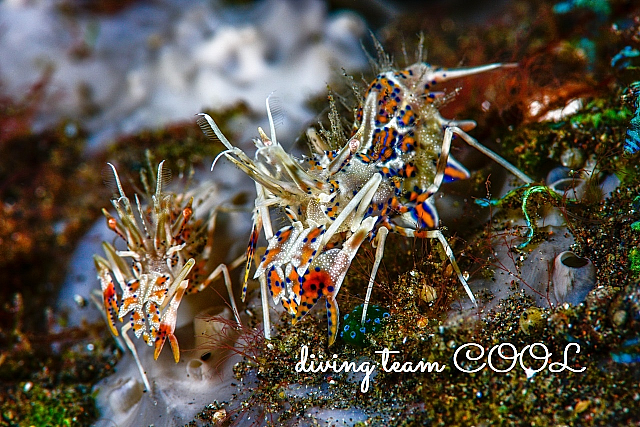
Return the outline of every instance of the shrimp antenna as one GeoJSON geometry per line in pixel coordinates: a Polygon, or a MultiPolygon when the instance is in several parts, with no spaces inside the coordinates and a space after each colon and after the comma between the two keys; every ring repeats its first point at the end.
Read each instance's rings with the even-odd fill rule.
{"type": "Polygon", "coordinates": [[[213,119],[208,115],[204,113],[197,113],[201,117],[197,119],[197,123],[205,135],[209,138],[213,140],[217,139],[221,141],[225,146],[229,150],[233,150],[234,148],[227,138],[223,134],[213,119]]]}
{"type": "Polygon", "coordinates": [[[215,157],[215,158],[211,166],[211,170],[212,172],[214,168],[219,159],[224,155],[234,150],[225,150],[221,152],[215,157]]]}
{"type": "Polygon", "coordinates": [[[277,144],[277,141],[275,128],[275,124],[270,106],[269,101],[273,94],[273,92],[267,97],[266,101],[266,105],[267,113],[269,121],[271,141],[275,144],[277,144]]]}
{"type": "Polygon", "coordinates": [[[115,167],[112,163],[108,162],[107,163],[111,168],[113,170],[113,174],[115,179],[115,182],[121,197],[126,197],[121,184],[117,171],[115,167]]]}

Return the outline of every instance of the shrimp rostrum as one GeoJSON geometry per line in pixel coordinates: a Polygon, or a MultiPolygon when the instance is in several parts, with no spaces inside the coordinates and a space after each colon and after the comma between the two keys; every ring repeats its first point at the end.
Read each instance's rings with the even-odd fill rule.
{"type": "Polygon", "coordinates": [[[453,135],[459,135],[464,141],[491,157],[527,183],[532,181],[501,157],[480,144],[465,132],[476,126],[473,121],[454,121],[443,119],[438,110],[443,93],[436,90],[439,83],[453,79],[502,67],[501,63],[472,68],[450,69],[435,68],[420,62],[399,71],[393,69],[380,73],[366,91],[363,102],[357,110],[352,135],[341,148],[332,151],[328,142],[315,133],[309,133],[315,152],[309,157],[297,159],[285,151],[277,140],[268,98],[267,108],[270,124],[270,137],[259,127],[259,137],[253,141],[258,148],[252,160],[223,135],[211,117],[205,114],[197,121],[205,133],[220,140],[227,149],[221,153],[255,181],[257,190],[253,230],[248,249],[243,298],[246,292],[246,281],[261,227],[269,244],[254,274],[261,284],[266,338],[270,336],[266,295],[270,294],[276,304],[280,303],[292,314],[294,324],[308,313],[321,297],[325,297],[328,319],[329,346],[335,341],[339,320],[339,310],[336,298],[354,256],[365,239],[371,239],[376,252],[361,322],[366,320],[366,309],[378,267],[383,255],[385,239],[389,231],[411,237],[438,239],[470,299],[475,303],[475,299],[455,260],[454,254],[440,230],[433,198],[442,183],[470,177],[469,172],[449,154],[453,135]],[[278,207],[289,218],[289,224],[273,233],[269,210],[278,207]]]}

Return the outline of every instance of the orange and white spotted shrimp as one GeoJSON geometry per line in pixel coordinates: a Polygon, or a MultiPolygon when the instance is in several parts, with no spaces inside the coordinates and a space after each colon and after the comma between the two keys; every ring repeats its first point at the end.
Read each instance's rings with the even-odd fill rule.
{"type": "Polygon", "coordinates": [[[329,346],[335,341],[339,320],[339,310],[336,298],[352,260],[365,239],[369,238],[377,249],[362,316],[363,324],[376,273],[381,260],[388,230],[406,236],[439,239],[461,283],[475,305],[475,299],[455,260],[452,250],[441,232],[433,198],[443,182],[469,178],[469,172],[449,154],[454,134],[498,162],[525,182],[532,182],[529,178],[505,160],[480,144],[464,131],[475,127],[475,122],[446,120],[439,113],[440,83],[458,78],[499,68],[504,64],[492,64],[474,68],[442,69],[420,62],[399,71],[391,69],[380,73],[370,85],[357,112],[352,135],[339,150],[330,150],[331,143],[313,132],[309,134],[315,152],[309,158],[297,159],[285,151],[277,140],[268,100],[267,108],[270,124],[270,138],[259,128],[259,137],[254,142],[257,148],[254,160],[230,143],[211,118],[204,113],[198,122],[205,133],[222,141],[226,149],[222,154],[256,181],[257,195],[255,203],[254,225],[247,253],[245,285],[261,227],[268,242],[268,247],[254,275],[261,283],[266,338],[270,338],[267,295],[271,295],[275,303],[281,303],[292,314],[294,324],[308,313],[321,297],[325,296],[328,319],[329,346]],[[273,234],[270,217],[270,208],[280,208],[287,216],[290,223],[273,234]]]}
{"type": "MultiPolygon", "coordinates": [[[[115,322],[125,322],[120,331],[126,345],[133,355],[147,390],[151,390],[150,385],[134,345],[127,333],[131,328],[136,338],[142,337],[149,346],[154,347],[154,358],[158,359],[167,338],[171,346],[175,362],[179,361],[180,355],[178,342],[174,334],[179,306],[185,293],[199,292],[208,286],[214,279],[223,274],[236,319],[240,323],[239,317],[231,289],[231,283],[227,267],[222,263],[212,270],[207,259],[212,247],[212,230],[215,220],[215,211],[206,221],[194,219],[193,196],[182,206],[184,196],[178,200],[174,194],[166,193],[162,187],[167,173],[162,162],[158,165],[157,174],[143,175],[143,182],[146,192],[143,201],[135,194],[137,216],[129,199],[125,194],[115,167],[110,163],[118,193],[111,201],[117,213],[117,219],[103,209],[108,225],[126,244],[126,250],[118,250],[110,243],[104,241],[102,245],[106,258],[95,254],[94,260],[102,290],[102,304],[107,322],[113,335],[120,336],[115,322]]],[[[230,266],[243,264],[244,256],[230,266]]]]}

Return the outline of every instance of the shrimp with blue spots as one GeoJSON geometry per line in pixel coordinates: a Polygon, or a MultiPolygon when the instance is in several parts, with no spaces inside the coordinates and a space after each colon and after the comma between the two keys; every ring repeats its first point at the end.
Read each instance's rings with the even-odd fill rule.
{"type": "Polygon", "coordinates": [[[356,114],[351,137],[337,150],[329,148],[336,144],[312,130],[307,133],[314,151],[310,157],[298,159],[287,153],[277,139],[268,98],[266,103],[270,126],[270,137],[259,127],[254,160],[230,143],[210,116],[202,113],[198,123],[206,134],[222,142],[227,149],[221,153],[255,181],[257,193],[255,201],[254,226],[247,254],[246,278],[249,273],[257,239],[255,233],[262,229],[269,245],[254,274],[261,286],[265,337],[271,338],[267,296],[271,296],[275,304],[281,303],[297,323],[324,297],[327,309],[329,346],[336,340],[339,323],[339,310],[336,298],[351,263],[362,243],[369,238],[377,251],[369,282],[362,317],[364,325],[370,295],[383,254],[386,237],[389,231],[410,237],[434,238],[440,241],[463,287],[475,305],[475,299],[455,260],[453,252],[439,229],[439,221],[433,198],[442,183],[470,177],[469,172],[449,154],[454,134],[498,162],[525,182],[532,181],[501,157],[483,146],[465,132],[475,126],[475,122],[446,120],[438,112],[443,93],[437,90],[440,84],[449,80],[510,66],[501,64],[446,70],[421,62],[402,70],[385,70],[371,83],[356,114]],[[291,222],[274,234],[271,226],[270,209],[279,208],[291,222]]]}

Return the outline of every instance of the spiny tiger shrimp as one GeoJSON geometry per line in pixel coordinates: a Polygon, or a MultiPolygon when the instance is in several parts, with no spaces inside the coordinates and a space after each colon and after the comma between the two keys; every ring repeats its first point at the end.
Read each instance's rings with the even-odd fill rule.
{"type": "Polygon", "coordinates": [[[261,228],[269,244],[254,274],[261,284],[265,337],[270,338],[267,292],[287,309],[295,323],[308,313],[323,295],[326,299],[329,345],[335,341],[339,322],[339,310],[336,297],[353,259],[364,240],[369,238],[376,249],[375,259],[369,281],[362,318],[364,324],[373,285],[383,254],[386,237],[389,231],[410,237],[438,239],[471,301],[477,305],[474,296],[457,264],[452,250],[439,228],[439,220],[433,200],[442,183],[469,178],[469,171],[449,154],[454,134],[460,136],[465,142],[493,159],[527,184],[533,181],[497,154],[482,145],[465,132],[475,127],[475,121],[444,119],[437,110],[445,93],[437,90],[441,83],[466,76],[510,66],[512,64],[492,64],[471,68],[443,69],[419,62],[401,70],[388,69],[381,72],[369,86],[357,111],[352,135],[340,149],[331,150],[332,143],[314,132],[308,134],[315,152],[309,157],[297,159],[285,151],[278,141],[268,98],[266,104],[270,125],[270,137],[259,127],[259,138],[254,140],[257,149],[253,160],[228,141],[210,116],[202,113],[198,123],[207,135],[220,140],[227,149],[221,153],[255,181],[257,190],[253,228],[247,252],[243,298],[246,293],[248,275],[261,228]],[[280,208],[291,223],[274,233],[271,225],[270,208],[280,208]]]}
{"type": "MultiPolygon", "coordinates": [[[[146,195],[142,202],[136,193],[135,198],[138,215],[136,216],[130,200],[126,195],[115,167],[110,163],[118,193],[112,200],[118,218],[113,217],[103,208],[108,227],[126,242],[126,250],[118,250],[110,243],[103,241],[102,245],[106,258],[94,254],[94,260],[102,290],[102,308],[113,336],[120,336],[115,321],[125,322],[120,331],[127,347],[133,355],[146,389],[151,389],[136,349],[127,332],[132,328],[137,339],[142,337],[148,345],[154,347],[154,358],[158,359],[167,338],[171,346],[175,362],[179,361],[180,355],[178,342],[174,334],[178,308],[185,293],[200,292],[212,283],[219,275],[223,275],[236,321],[241,323],[233,296],[227,265],[221,264],[214,269],[207,262],[213,246],[213,230],[216,214],[214,210],[206,221],[194,219],[193,196],[182,206],[184,197],[177,199],[175,195],[164,191],[163,186],[167,174],[163,161],[158,166],[156,175],[152,169],[149,175],[142,174],[146,195]],[[129,314],[129,322],[124,320],[129,314]]],[[[231,264],[230,269],[240,265],[245,261],[243,256],[231,264]]]]}

